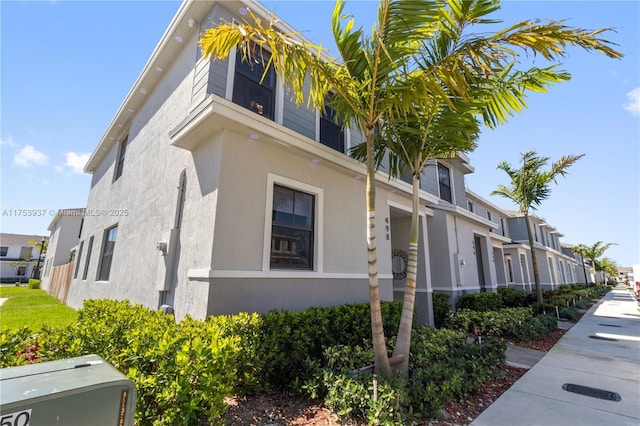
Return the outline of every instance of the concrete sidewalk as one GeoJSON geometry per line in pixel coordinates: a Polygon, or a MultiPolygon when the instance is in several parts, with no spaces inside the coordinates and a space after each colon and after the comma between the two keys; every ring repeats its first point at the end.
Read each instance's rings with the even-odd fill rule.
{"type": "Polygon", "coordinates": [[[587,312],[577,324],[565,333],[561,340],[506,392],[482,413],[471,425],[477,426],[550,425],[599,425],[640,425],[640,314],[637,301],[624,286],[618,286],[587,312]]]}

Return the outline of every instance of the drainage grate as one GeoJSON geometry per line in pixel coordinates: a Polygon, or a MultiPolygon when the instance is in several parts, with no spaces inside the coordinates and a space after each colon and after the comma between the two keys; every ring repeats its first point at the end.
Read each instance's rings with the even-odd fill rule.
{"type": "Polygon", "coordinates": [[[597,324],[601,326],[614,327],[623,327],[619,325],[609,324],[599,323],[601,324],[597,324]]]}
{"type": "Polygon", "coordinates": [[[562,389],[571,392],[586,396],[617,402],[621,401],[621,397],[618,393],[597,388],[574,384],[567,383],[562,385],[562,389]]]}
{"type": "Polygon", "coordinates": [[[594,335],[590,335],[589,338],[603,340],[607,341],[618,342],[619,340],[617,339],[600,336],[594,335]]]}

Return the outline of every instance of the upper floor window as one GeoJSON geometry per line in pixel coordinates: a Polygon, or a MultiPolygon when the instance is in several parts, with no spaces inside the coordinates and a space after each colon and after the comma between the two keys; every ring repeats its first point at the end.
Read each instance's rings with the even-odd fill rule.
{"type": "Polygon", "coordinates": [[[7,256],[8,248],[8,246],[3,246],[1,247],[0,248],[0,256],[5,257],[7,256]]]}
{"type": "Polygon", "coordinates": [[[500,218],[501,232],[502,236],[506,236],[505,222],[503,218],[500,218]]]}
{"type": "MultiPolygon", "coordinates": [[[[274,120],[276,76],[272,66],[271,65],[265,74],[265,65],[269,63],[270,54],[264,50],[254,53],[254,58],[250,61],[244,60],[242,51],[238,50],[236,54],[235,71],[232,101],[241,106],[272,120],[274,120]]],[[[254,45],[253,49],[261,49],[254,45]]]]}
{"type": "Polygon", "coordinates": [[[492,215],[490,211],[487,211],[487,219],[490,221],[492,221],[492,215]]]}
{"type": "Polygon", "coordinates": [[[300,269],[313,270],[314,225],[315,196],[304,192],[278,185],[274,185],[273,202],[270,265],[274,269],[300,269]]]}
{"type": "MultiPolygon", "coordinates": [[[[86,280],[88,274],[89,264],[91,257],[92,249],[94,238],[92,235],[89,240],[88,245],[85,263],[83,272],[82,277],[83,280],[86,280]]],[[[78,262],[79,264],[79,259],[78,262]]]]}
{"type": "Polygon", "coordinates": [[[320,118],[320,137],[319,139],[322,144],[338,151],[344,153],[344,133],[342,129],[342,120],[337,117],[335,111],[331,107],[329,102],[332,97],[328,96],[325,99],[325,111],[320,118]]]}
{"type": "Polygon", "coordinates": [[[474,205],[471,201],[467,201],[467,207],[468,211],[473,212],[474,212],[474,205]]]}
{"type": "Polygon", "coordinates": [[[103,243],[98,274],[98,281],[105,281],[109,280],[110,271],[115,245],[116,238],[117,234],[117,225],[112,227],[105,230],[103,243]]]}
{"type": "Polygon", "coordinates": [[[439,186],[440,198],[448,202],[452,202],[452,196],[451,183],[450,172],[449,168],[439,163],[438,166],[438,172],[439,186]]]}
{"type": "Polygon", "coordinates": [[[29,246],[23,246],[22,248],[21,246],[20,257],[21,259],[26,260],[30,260],[32,256],[33,250],[33,248],[29,246]]]}
{"type": "Polygon", "coordinates": [[[81,260],[82,258],[84,243],[84,241],[81,241],[79,247],[77,259],[75,259],[76,262],[75,269],[73,277],[74,279],[77,278],[81,260]]]}
{"type": "Polygon", "coordinates": [[[126,151],[128,140],[128,134],[120,143],[118,153],[115,172],[114,177],[114,181],[118,179],[122,175],[125,158],[126,151]]]}

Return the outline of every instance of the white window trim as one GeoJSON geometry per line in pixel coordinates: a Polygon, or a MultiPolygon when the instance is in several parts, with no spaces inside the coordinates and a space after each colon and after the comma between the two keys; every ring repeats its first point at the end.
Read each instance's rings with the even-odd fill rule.
{"type": "Polygon", "coordinates": [[[314,249],[313,270],[298,271],[293,270],[287,275],[294,276],[307,276],[311,274],[323,273],[323,195],[324,189],[271,173],[267,173],[267,180],[265,214],[265,219],[263,247],[262,272],[268,275],[282,275],[283,270],[271,270],[270,264],[272,221],[273,199],[274,185],[281,185],[296,190],[302,191],[315,196],[314,209],[314,249]]]}
{"type": "MultiPolygon", "coordinates": [[[[235,76],[236,60],[237,51],[236,47],[233,47],[230,52],[228,58],[228,63],[226,85],[224,98],[227,100],[232,102],[235,76]]],[[[284,95],[284,87],[280,78],[276,75],[275,93],[274,118],[273,120],[265,117],[265,119],[275,122],[282,125],[283,123],[284,95]]]]}

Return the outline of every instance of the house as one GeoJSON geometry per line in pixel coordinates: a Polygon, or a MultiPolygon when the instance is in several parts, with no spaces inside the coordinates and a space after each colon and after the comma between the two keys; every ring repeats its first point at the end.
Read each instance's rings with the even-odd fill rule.
{"type": "Polygon", "coordinates": [[[49,240],[45,257],[42,278],[42,288],[46,290],[49,286],[52,268],[58,266],[67,264],[72,261],[77,253],[73,250],[78,246],[79,242],[85,214],[85,208],[61,209],[56,214],[52,220],[48,228],[50,232],[49,240]]]}
{"type": "MultiPolygon", "coordinates": [[[[248,311],[265,312],[272,309],[293,309],[368,301],[368,272],[366,252],[365,168],[346,154],[348,149],[362,141],[362,134],[350,127],[344,131],[320,112],[292,104],[283,84],[271,71],[260,85],[263,64],[246,65],[234,54],[219,63],[201,57],[197,41],[202,31],[220,20],[240,19],[248,3],[253,12],[267,20],[271,13],[257,2],[221,2],[188,1],[184,2],[86,164],[85,171],[93,175],[86,211],[105,213],[85,216],[76,261],[81,272],[72,282],[67,304],[78,308],[86,298],[124,298],[154,308],[173,309],[177,318],[248,311]]],[[[411,211],[411,186],[400,180],[390,180],[382,171],[377,178],[377,244],[381,299],[392,300],[403,272],[402,256],[392,257],[392,253],[409,249],[405,231],[411,211]]],[[[426,274],[419,278],[418,312],[422,322],[431,322],[430,288],[426,274]]],[[[421,192],[421,205],[439,200],[433,193],[421,192]]],[[[419,268],[428,267],[427,246],[423,243],[419,268]]],[[[421,207],[423,235],[427,234],[426,218],[431,210],[421,207]]],[[[284,23],[280,24],[283,31],[293,31],[284,23]]]]}
{"type": "Polygon", "coordinates": [[[30,235],[3,233],[0,236],[0,282],[5,283],[26,282],[31,278],[39,278],[39,269],[42,261],[39,248],[29,242],[42,243],[46,241],[46,237],[37,235],[30,235]]]}
{"type": "MultiPolygon", "coordinates": [[[[578,269],[579,262],[568,246],[562,247],[560,240],[561,235],[556,228],[548,224],[545,219],[534,214],[529,214],[530,227],[533,238],[541,285],[543,289],[551,290],[559,288],[560,285],[578,282],[578,269]]],[[[523,214],[515,211],[506,211],[509,213],[508,224],[511,234],[512,242],[506,251],[521,258],[521,266],[527,270],[528,282],[533,284],[533,269],[530,264],[530,254],[527,259],[526,251],[530,250],[527,227],[523,214]]],[[[524,289],[530,291],[529,287],[525,285],[524,289]]]]}
{"type": "MultiPolygon", "coordinates": [[[[365,302],[369,300],[366,231],[364,166],[346,154],[364,139],[356,128],[334,124],[330,108],[324,113],[292,103],[285,84],[262,61],[249,65],[234,51],[224,62],[202,58],[197,42],[202,32],[217,22],[245,19],[247,4],[258,18],[269,19],[272,13],[255,1],[184,1],[88,161],[85,171],[93,175],[76,258],[76,269],[66,303],[79,308],[85,299],[100,298],[128,299],[133,302],[174,312],[177,318],[252,312],[365,302]]],[[[465,189],[464,176],[474,170],[464,153],[453,158],[431,161],[420,177],[418,272],[416,287],[416,317],[420,323],[433,324],[432,293],[449,293],[452,304],[461,294],[495,290],[502,285],[530,290],[533,279],[527,255],[529,248],[518,218],[465,189]]],[[[376,238],[381,300],[402,299],[405,283],[413,191],[406,178],[390,179],[384,168],[376,176],[376,238]]],[[[552,254],[545,282],[549,288],[564,280],[556,257],[560,256],[557,238],[536,248],[552,254]]],[[[295,30],[279,20],[279,29],[291,34],[295,30]]],[[[557,231],[547,226],[550,239],[557,231]]]]}

